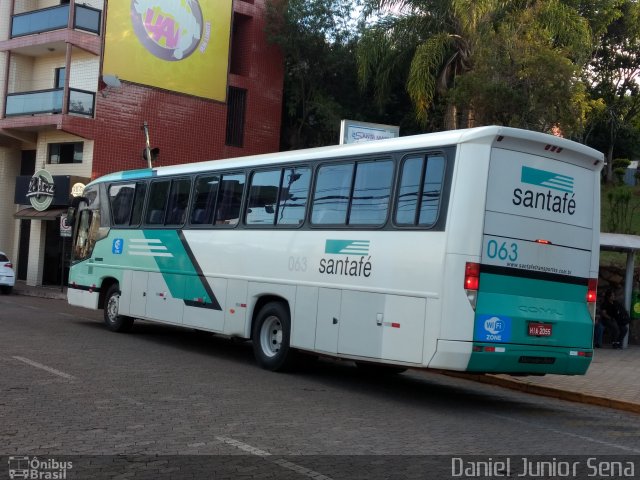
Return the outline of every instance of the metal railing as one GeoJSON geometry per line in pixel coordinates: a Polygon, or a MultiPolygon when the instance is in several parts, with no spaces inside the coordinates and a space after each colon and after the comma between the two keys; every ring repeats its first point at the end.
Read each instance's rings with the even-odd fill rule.
{"type": "MultiPolygon", "coordinates": [[[[54,89],[8,94],[5,103],[5,116],[29,115],[43,113],[62,113],[64,93],[64,89],[54,89]]],[[[93,117],[95,106],[95,93],[79,89],[70,88],[69,93],[68,112],[93,117]]]]}
{"type": "MultiPolygon", "coordinates": [[[[32,11],[14,15],[12,19],[11,34],[11,38],[27,35],[68,28],[70,6],[66,4],[39,10],[32,11]]],[[[101,19],[102,11],[97,9],[81,5],[76,5],[73,26],[74,28],[100,34],[101,19]]]]}

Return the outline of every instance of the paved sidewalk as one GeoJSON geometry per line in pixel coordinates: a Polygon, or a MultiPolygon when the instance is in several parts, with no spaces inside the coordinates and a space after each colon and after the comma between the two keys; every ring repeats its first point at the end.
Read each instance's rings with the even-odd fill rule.
{"type": "MultiPolygon", "coordinates": [[[[473,375],[453,373],[450,375],[497,385],[530,393],[560,398],[567,400],[604,406],[633,412],[640,413],[640,345],[631,345],[623,350],[614,350],[609,346],[595,350],[593,360],[587,374],[583,376],[571,376],[549,375],[541,377],[532,376],[524,377],[514,377],[507,375],[473,375]]],[[[22,282],[17,282],[14,290],[15,294],[66,300],[66,288],[54,287],[28,287],[22,282]]]]}
{"type": "Polygon", "coordinates": [[[67,296],[66,295],[67,288],[59,286],[27,286],[24,281],[16,281],[13,291],[15,294],[20,295],[54,299],[66,300],[67,296]]]}

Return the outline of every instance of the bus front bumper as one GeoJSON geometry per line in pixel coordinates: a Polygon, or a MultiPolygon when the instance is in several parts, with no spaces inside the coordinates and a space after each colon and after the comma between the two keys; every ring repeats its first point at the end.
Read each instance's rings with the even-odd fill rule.
{"type": "Polygon", "coordinates": [[[69,286],[67,290],[67,295],[68,303],[71,305],[83,307],[91,309],[97,309],[99,301],[99,292],[94,290],[80,289],[69,286]]]}

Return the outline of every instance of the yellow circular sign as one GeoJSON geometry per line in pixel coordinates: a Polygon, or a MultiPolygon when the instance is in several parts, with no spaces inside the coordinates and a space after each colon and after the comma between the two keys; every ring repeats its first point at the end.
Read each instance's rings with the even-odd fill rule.
{"type": "Polygon", "coordinates": [[[85,186],[85,184],[81,183],[76,183],[72,186],[71,193],[72,197],[77,197],[82,196],[85,186]]]}

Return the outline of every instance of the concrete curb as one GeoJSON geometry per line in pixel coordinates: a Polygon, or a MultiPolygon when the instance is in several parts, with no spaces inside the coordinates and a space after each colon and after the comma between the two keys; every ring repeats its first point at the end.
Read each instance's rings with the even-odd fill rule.
{"type": "Polygon", "coordinates": [[[527,393],[555,398],[575,402],[606,407],[640,414],[640,404],[593,395],[559,389],[558,388],[536,385],[515,379],[508,379],[486,374],[475,375],[456,372],[441,372],[445,375],[498,386],[527,393]]]}

